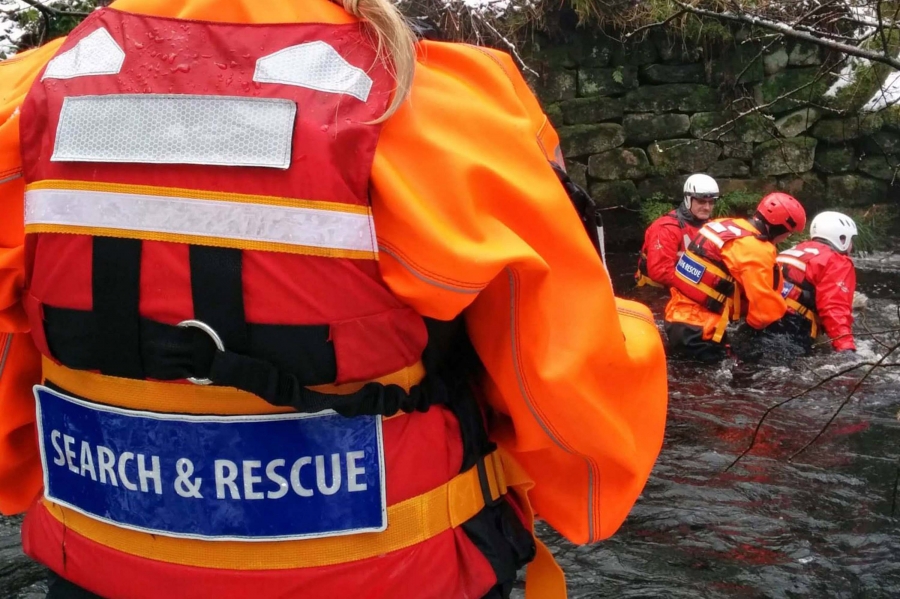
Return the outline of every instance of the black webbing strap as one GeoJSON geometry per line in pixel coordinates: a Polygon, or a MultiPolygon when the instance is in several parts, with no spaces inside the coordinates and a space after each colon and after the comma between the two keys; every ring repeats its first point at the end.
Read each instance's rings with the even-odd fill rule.
{"type": "MultiPolygon", "coordinates": [[[[270,325],[247,324],[249,347],[246,354],[268,362],[295,375],[304,385],[317,385],[331,383],[337,378],[336,358],[327,325],[270,325]]],[[[199,328],[186,328],[142,318],[139,322],[140,351],[143,365],[143,376],[121,375],[127,378],[147,378],[159,380],[178,380],[190,377],[206,378],[212,362],[215,346],[211,338],[199,328]]],[[[43,308],[45,336],[52,356],[66,367],[84,370],[99,370],[104,356],[109,350],[98,336],[101,324],[97,314],[89,311],[60,308],[44,304],[43,308]]]]}
{"type": "Polygon", "coordinates": [[[239,353],[247,351],[249,343],[243,300],[242,275],[242,250],[230,248],[192,245],[189,249],[189,255],[194,318],[210,326],[218,335],[228,349],[239,353]]]}
{"type": "MultiPolygon", "coordinates": [[[[214,384],[233,387],[252,393],[277,406],[289,406],[300,412],[313,413],[330,408],[347,417],[372,414],[391,415],[399,412],[426,411],[431,405],[447,403],[447,390],[436,376],[427,377],[407,394],[400,386],[369,383],[353,394],[345,395],[319,393],[306,387],[332,383],[337,376],[333,349],[328,338],[329,327],[325,325],[286,326],[249,324],[250,355],[229,351],[217,351],[212,338],[198,328],[185,328],[139,318],[141,350],[146,377],[158,380],[180,380],[190,377],[211,379],[214,384]]],[[[91,312],[44,305],[45,331],[51,352],[65,367],[94,371],[106,351],[96,333],[99,328],[97,315],[91,312]]]]}
{"type": "Polygon", "coordinates": [[[493,497],[487,473],[487,470],[485,460],[492,459],[487,455],[481,457],[477,460],[475,465],[476,467],[483,498],[486,506],[493,506],[497,505],[503,501],[503,495],[499,495],[497,498],[493,497]]]}
{"type": "Polygon", "coordinates": [[[96,326],[96,343],[105,351],[96,353],[97,369],[105,375],[132,378],[144,378],[140,348],[139,305],[142,240],[106,237],[93,237],[92,276],[93,313],[96,326]]]}
{"type": "Polygon", "coordinates": [[[603,259],[603,240],[599,238],[599,233],[603,226],[597,203],[586,190],[572,180],[566,171],[561,168],[557,163],[551,161],[550,163],[554,171],[564,188],[577,213],[592,244],[597,251],[599,256],[603,259]]]}
{"type": "Polygon", "coordinates": [[[234,387],[249,392],[276,406],[290,407],[301,413],[312,413],[331,409],[344,416],[351,417],[363,415],[392,415],[398,412],[426,411],[432,404],[445,402],[446,396],[433,387],[439,384],[434,380],[412,387],[409,393],[397,385],[383,385],[379,383],[368,383],[355,393],[344,395],[320,393],[301,385],[294,375],[280,370],[268,362],[226,351],[216,351],[208,376],[215,384],[234,387]],[[427,386],[431,386],[431,392],[426,392],[427,386]]]}

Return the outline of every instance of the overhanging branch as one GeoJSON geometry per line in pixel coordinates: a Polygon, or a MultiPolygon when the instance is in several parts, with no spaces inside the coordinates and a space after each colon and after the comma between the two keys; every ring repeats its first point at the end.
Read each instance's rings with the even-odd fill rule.
{"type": "Polygon", "coordinates": [[[63,11],[43,4],[35,0],[21,0],[25,3],[40,11],[44,16],[71,16],[86,17],[91,14],[87,12],[77,11],[63,11]]]}
{"type": "Polygon", "coordinates": [[[900,60],[885,54],[824,38],[804,31],[800,31],[785,23],[781,23],[748,14],[725,12],[718,12],[689,5],[679,0],[675,0],[675,4],[685,11],[699,16],[758,26],[792,38],[805,41],[850,55],[887,65],[900,71],[900,60]]]}

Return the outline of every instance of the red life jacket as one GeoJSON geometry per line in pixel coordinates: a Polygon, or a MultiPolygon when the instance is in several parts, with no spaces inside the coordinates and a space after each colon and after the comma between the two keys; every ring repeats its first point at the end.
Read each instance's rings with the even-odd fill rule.
{"type": "Polygon", "coordinates": [[[384,591],[409,598],[435,579],[422,560],[447,565],[451,584],[457,585],[456,566],[470,572],[465,593],[494,585],[495,572],[459,527],[491,509],[507,489],[498,456],[491,454],[475,400],[450,399],[433,377],[425,378],[421,359],[428,337],[422,317],[397,299],[382,282],[368,195],[369,177],[380,126],[371,124],[386,108],[394,84],[359,24],[244,25],[181,21],[103,9],[94,12],[71,34],[24,101],[21,117],[21,142],[26,193],[27,310],[35,343],[44,356],[45,386],[36,388],[46,496],[30,510],[22,533],[25,552],[79,585],[107,597],[153,597],[159,590],[140,581],[163,580],[171,597],[328,594],[339,579],[348,596],[358,596],[381,578],[374,570],[417,574],[384,591]],[[346,416],[310,414],[331,408],[346,416]],[[455,414],[470,414],[461,426],[455,414]]]}
{"type": "Polygon", "coordinates": [[[776,259],[781,268],[784,280],[782,294],[789,308],[809,320],[811,327],[810,331],[811,337],[817,338],[819,329],[819,319],[816,308],[816,291],[814,286],[806,277],[807,264],[814,258],[824,253],[835,251],[826,244],[815,241],[805,241],[779,254],[776,259]]]}

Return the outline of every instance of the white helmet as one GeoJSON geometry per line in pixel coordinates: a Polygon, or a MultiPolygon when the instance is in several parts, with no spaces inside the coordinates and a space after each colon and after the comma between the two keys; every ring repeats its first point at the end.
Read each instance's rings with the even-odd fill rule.
{"type": "Polygon", "coordinates": [[[690,210],[692,198],[696,197],[701,199],[712,198],[718,198],[719,194],[719,188],[715,180],[711,177],[705,174],[692,174],[685,182],[683,190],[684,192],[684,204],[686,209],[690,210]]]}
{"type": "Polygon", "coordinates": [[[857,226],[851,218],[841,213],[830,211],[818,213],[812,221],[810,228],[810,236],[814,239],[821,239],[827,241],[841,252],[847,252],[851,245],[853,236],[858,234],[857,226]]]}

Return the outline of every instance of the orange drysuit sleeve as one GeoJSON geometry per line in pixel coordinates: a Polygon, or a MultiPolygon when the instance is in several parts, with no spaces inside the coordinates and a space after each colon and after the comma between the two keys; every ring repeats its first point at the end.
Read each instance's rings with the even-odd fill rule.
{"type": "Polygon", "coordinates": [[[783,317],[787,309],[785,302],[781,295],[782,282],[780,275],[775,281],[775,274],[777,250],[772,243],[759,240],[755,237],[747,236],[736,239],[724,246],[721,252],[723,260],[729,271],[742,287],[748,304],[746,318],[748,324],[757,329],[762,329],[783,317]]]}
{"type": "Polygon", "coordinates": [[[35,430],[35,418],[32,386],[40,381],[40,359],[28,333],[29,328],[20,299],[24,283],[24,186],[21,175],[21,161],[19,153],[18,108],[38,71],[57,49],[61,41],[54,41],[39,49],[21,54],[0,63],[0,513],[11,514],[24,511],[39,492],[42,484],[35,430]]]}
{"type": "Polygon", "coordinates": [[[471,339],[487,369],[486,391],[492,407],[509,417],[495,433],[496,440],[516,455],[538,481],[532,497],[536,508],[554,527],[576,543],[598,540],[615,532],[643,487],[660,448],[666,412],[665,362],[661,342],[649,311],[638,303],[617,303],[606,271],[548,162],[556,154],[557,137],[512,60],[504,53],[465,45],[424,42],[410,100],[384,127],[374,164],[372,202],[384,280],[397,295],[426,316],[449,320],[464,311],[471,339]],[[583,489],[573,481],[583,474],[583,489]],[[579,494],[591,499],[580,503],[579,494]]]}

